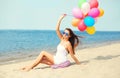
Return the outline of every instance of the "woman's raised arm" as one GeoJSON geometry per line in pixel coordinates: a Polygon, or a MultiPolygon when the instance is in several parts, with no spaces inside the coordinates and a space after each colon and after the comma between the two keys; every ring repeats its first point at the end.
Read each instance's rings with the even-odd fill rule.
{"type": "Polygon", "coordinates": [[[59,28],[60,28],[60,25],[62,20],[66,15],[67,14],[63,14],[59,19],[56,26],[56,32],[59,38],[61,39],[62,37],[62,35],[59,28]]]}

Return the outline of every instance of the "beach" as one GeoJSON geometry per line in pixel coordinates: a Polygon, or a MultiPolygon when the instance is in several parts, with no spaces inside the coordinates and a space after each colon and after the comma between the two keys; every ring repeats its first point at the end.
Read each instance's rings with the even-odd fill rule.
{"type": "MultiPolygon", "coordinates": [[[[120,78],[120,25],[119,27],[120,13],[119,6],[120,0],[110,0],[112,1],[106,0],[77,0],[75,1],[69,0],[69,2],[64,0],[55,0],[54,2],[50,3],[46,0],[0,0],[1,7],[0,14],[0,78],[120,78]],[[60,62],[67,59],[66,57],[62,58],[63,54],[65,56],[68,54],[68,60],[63,63],[69,63],[71,64],[67,67],[54,69],[52,67],[41,63],[29,71],[25,71],[23,67],[33,64],[33,63],[40,53],[44,52],[44,51],[57,56],[57,55],[61,58],[54,58],[54,63],[60,62]],[[69,55],[72,49],[78,59],[74,57],[69,55]],[[58,46],[59,44],[63,44],[64,49],[58,46]],[[70,28],[73,32],[68,29],[70,28]],[[63,38],[61,41],[61,36],[63,38]],[[80,64],[75,64],[80,62],[80,64]],[[71,46],[72,44],[72,48],[71,50],[71,46]]],[[[48,65],[51,62],[47,62],[45,57],[43,57],[42,61],[38,59],[36,62],[46,62],[48,65]]],[[[47,60],[51,60],[51,58],[47,58],[47,60]]],[[[49,55],[45,55],[49,57],[49,55]]]]}
{"type": "Polygon", "coordinates": [[[71,59],[69,55],[68,54],[69,60],[70,60],[72,64],[68,67],[65,68],[53,69],[46,65],[42,64],[40,64],[36,67],[30,71],[28,72],[22,71],[18,69],[33,62],[33,60],[30,60],[18,62],[13,63],[4,65],[0,65],[0,78],[120,78],[120,52],[119,47],[120,49],[120,43],[112,43],[110,44],[97,47],[86,48],[81,50],[77,50],[76,53],[76,58],[77,56],[81,63],[80,65],[75,64],[73,60],[71,59]]]}
{"type": "MultiPolygon", "coordinates": [[[[19,61],[32,59],[36,57],[40,52],[44,50],[53,54],[55,53],[57,48],[55,47],[59,44],[60,40],[59,40],[55,30],[0,30],[0,65],[7,64],[19,61]],[[54,38],[54,42],[53,40],[54,38]]],[[[110,31],[97,31],[96,34],[92,35],[88,35],[88,34],[84,32],[74,31],[76,34],[77,35],[83,36],[86,38],[80,38],[80,43],[77,48],[76,50],[79,50],[92,47],[92,48],[95,47],[106,45],[113,43],[119,43],[120,41],[120,32],[110,31]]],[[[61,32],[62,34],[62,31],[61,32]]]]}

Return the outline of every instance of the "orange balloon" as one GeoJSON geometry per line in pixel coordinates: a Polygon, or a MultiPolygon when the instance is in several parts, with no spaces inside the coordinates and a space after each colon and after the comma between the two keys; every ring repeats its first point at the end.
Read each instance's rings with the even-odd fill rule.
{"type": "Polygon", "coordinates": [[[99,8],[100,13],[99,16],[100,17],[104,15],[104,10],[101,8],[99,8]]]}
{"type": "Polygon", "coordinates": [[[75,27],[77,27],[79,23],[81,20],[82,19],[74,18],[73,17],[72,22],[71,24],[75,27]]]}

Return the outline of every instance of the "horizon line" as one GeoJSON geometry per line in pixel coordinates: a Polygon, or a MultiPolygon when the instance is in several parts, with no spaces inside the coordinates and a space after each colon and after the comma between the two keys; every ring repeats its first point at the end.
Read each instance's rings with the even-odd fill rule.
{"type": "MultiPolygon", "coordinates": [[[[43,30],[48,31],[55,31],[55,29],[0,29],[0,31],[3,30],[21,30],[32,31],[32,30],[35,31],[35,30],[37,31],[41,30],[39,31],[45,31],[43,30]]],[[[100,31],[106,32],[104,31],[108,32],[106,31],[110,32],[108,31],[112,32],[110,31],[115,32],[120,32],[120,30],[97,30],[95,31],[99,31],[102,32],[100,31]]],[[[72,29],[74,30],[72,31],[79,31],[79,30],[72,29]]],[[[60,29],[60,31],[63,31],[65,29],[60,29]]],[[[85,32],[84,30],[83,32],[85,32]]],[[[82,31],[80,31],[80,32],[81,32],[82,31]]]]}

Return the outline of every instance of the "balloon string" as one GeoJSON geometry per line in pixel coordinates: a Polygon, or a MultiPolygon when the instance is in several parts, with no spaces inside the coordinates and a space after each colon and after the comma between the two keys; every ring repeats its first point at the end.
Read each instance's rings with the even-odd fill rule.
{"type": "Polygon", "coordinates": [[[67,16],[72,16],[73,18],[73,15],[67,14],[67,16]]]}

